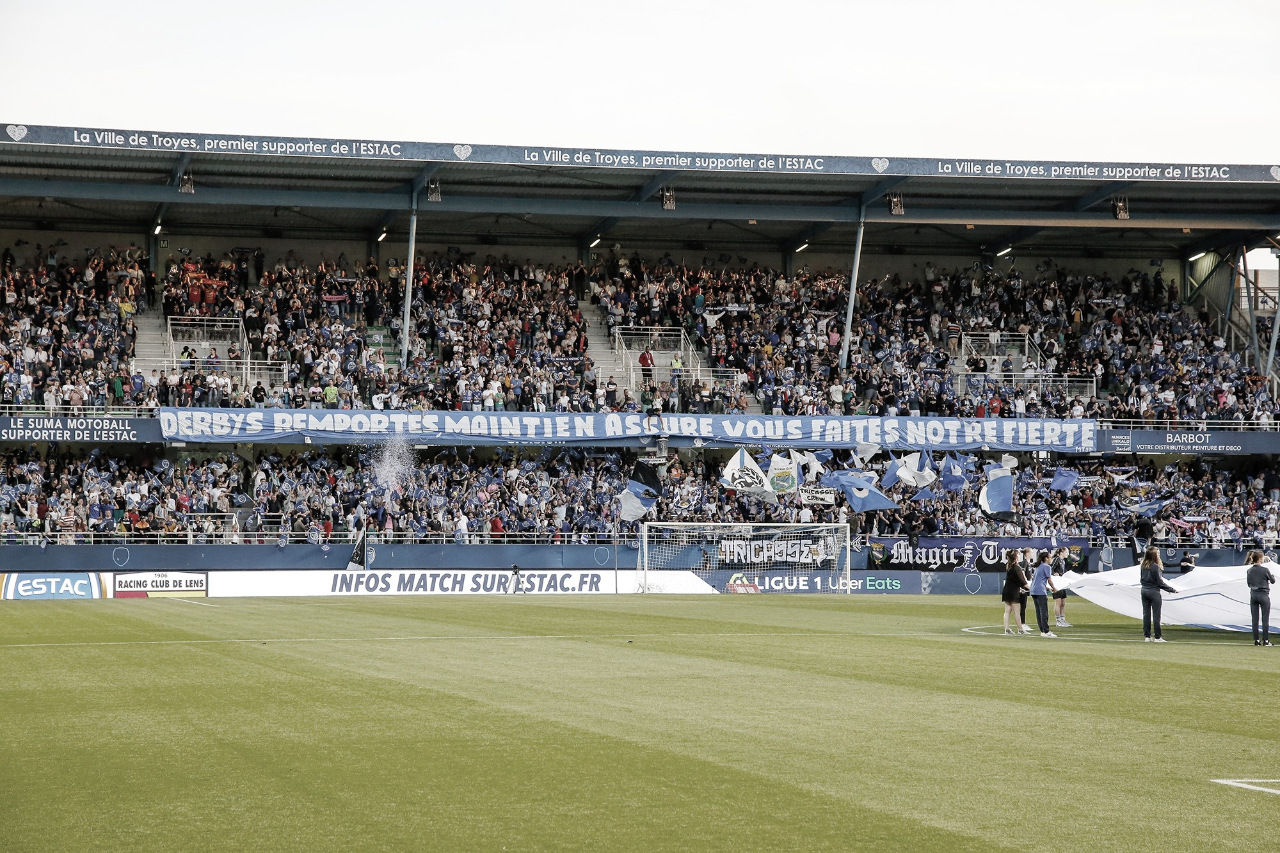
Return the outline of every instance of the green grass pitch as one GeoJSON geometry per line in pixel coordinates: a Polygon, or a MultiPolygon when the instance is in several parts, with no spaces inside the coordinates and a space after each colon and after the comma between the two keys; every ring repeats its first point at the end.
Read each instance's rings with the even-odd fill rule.
{"type": "Polygon", "coordinates": [[[965,631],[1000,621],[995,598],[938,596],[583,597],[170,600],[5,603],[0,610],[0,851],[275,850],[620,850],[1217,851],[1270,849],[1280,837],[1280,795],[1213,783],[1214,779],[1280,780],[1280,650],[1254,647],[1245,635],[1170,628],[1168,645],[1143,644],[1138,624],[1072,599],[1063,640],[965,631]]]}

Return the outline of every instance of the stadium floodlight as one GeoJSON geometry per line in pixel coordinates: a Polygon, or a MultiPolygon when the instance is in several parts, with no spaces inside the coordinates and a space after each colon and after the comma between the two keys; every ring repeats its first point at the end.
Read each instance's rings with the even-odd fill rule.
{"type": "Polygon", "coordinates": [[[1130,212],[1128,200],[1126,196],[1117,196],[1112,198],[1113,217],[1118,220],[1130,220],[1130,212]]]}
{"type": "Polygon", "coordinates": [[[162,223],[156,223],[153,230],[153,235],[159,235],[162,230],[162,223]]]}
{"type": "Polygon", "coordinates": [[[675,194],[673,189],[669,188],[663,188],[661,192],[662,205],[662,209],[668,211],[674,211],[676,208],[675,194]]]}
{"type": "Polygon", "coordinates": [[[380,243],[384,241],[388,234],[388,230],[384,227],[377,239],[377,242],[380,243]]]}
{"type": "Polygon", "coordinates": [[[181,194],[195,194],[194,184],[192,175],[190,171],[185,171],[179,176],[178,191],[181,194]]]}
{"type": "Polygon", "coordinates": [[[996,253],[996,257],[1003,257],[1009,254],[1013,251],[1013,246],[1011,245],[996,253]]]}
{"type": "Polygon", "coordinates": [[[809,246],[809,242],[805,242],[795,249],[795,253],[800,253],[806,250],[809,246]]]}
{"type": "Polygon", "coordinates": [[[1202,251],[1188,258],[1188,262],[1194,262],[1204,257],[1208,252],[1202,251]]]}
{"type": "Polygon", "coordinates": [[[902,193],[889,193],[888,200],[889,211],[891,215],[900,216],[905,215],[905,210],[902,193]]]}
{"type": "Polygon", "coordinates": [[[427,201],[431,203],[440,203],[442,199],[440,180],[434,178],[429,181],[428,186],[427,201]]]}
{"type": "Polygon", "coordinates": [[[596,236],[594,240],[589,244],[589,248],[594,248],[599,245],[602,241],[602,236],[596,236]]]}

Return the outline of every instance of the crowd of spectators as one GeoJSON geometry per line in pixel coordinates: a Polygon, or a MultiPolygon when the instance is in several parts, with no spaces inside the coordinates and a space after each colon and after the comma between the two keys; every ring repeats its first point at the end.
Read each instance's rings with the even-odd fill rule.
{"type": "Polygon", "coordinates": [[[145,399],[145,388],[136,384],[131,366],[137,334],[133,316],[154,304],[156,282],[143,251],[135,246],[85,251],[83,260],[73,261],[60,251],[65,244],[59,241],[50,246],[24,244],[15,247],[28,254],[21,265],[11,246],[0,254],[0,404],[18,406],[49,406],[54,409],[72,411],[108,405],[136,405],[145,399]]]}
{"type": "MultiPolygon", "coordinates": [[[[574,542],[633,536],[638,524],[621,520],[619,500],[636,458],[630,451],[559,448],[412,451],[401,444],[394,452],[356,447],[267,452],[251,461],[232,453],[178,455],[174,458],[55,451],[42,456],[34,447],[0,454],[0,543],[40,540],[62,543],[147,539],[169,542],[347,542],[359,531],[406,541],[476,543],[511,541],[574,542]]],[[[981,473],[966,487],[949,492],[935,484],[923,500],[917,487],[900,483],[885,490],[900,506],[896,510],[856,513],[837,492],[831,504],[805,504],[795,495],[782,495],[774,504],[720,485],[724,453],[676,453],[662,473],[663,493],[647,520],[723,522],[846,522],[855,536],[1031,536],[1142,537],[1159,543],[1275,547],[1280,519],[1280,467],[1256,459],[1232,469],[1196,458],[1159,468],[1150,464],[1123,467],[1092,460],[1017,469],[1013,520],[991,519],[977,507],[981,473]],[[1066,493],[1050,487],[1058,467],[1081,474],[1078,483],[1066,493]]],[[[860,467],[847,453],[837,451],[830,467],[860,467]]]]}
{"type": "Polygon", "coordinates": [[[1070,271],[1047,260],[1030,273],[985,263],[947,271],[927,262],[914,278],[895,274],[860,283],[853,319],[848,370],[839,369],[848,284],[846,275],[802,272],[790,277],[766,269],[718,270],[659,263],[652,267],[638,258],[615,259],[599,296],[603,317],[611,326],[658,324],[684,327],[695,338],[711,365],[734,371],[767,412],[791,414],[931,414],[988,417],[1033,416],[1123,418],[1165,423],[1189,420],[1274,420],[1276,406],[1262,377],[1244,363],[1244,353],[1230,350],[1207,316],[1180,304],[1176,284],[1162,273],[1132,269],[1119,278],[1070,271]],[[963,334],[979,345],[972,355],[960,352],[963,334]],[[1047,380],[1092,380],[1096,393],[1081,392],[1082,383],[1047,380]],[[1002,333],[1031,341],[1031,348],[1013,344],[1002,333]]]}
{"type": "Polygon", "coordinates": [[[1030,272],[998,262],[946,270],[931,264],[859,283],[846,371],[839,365],[849,285],[847,274],[801,270],[791,276],[755,265],[730,268],[612,254],[596,263],[553,265],[439,252],[414,263],[408,364],[400,365],[405,266],[398,261],[306,260],[291,252],[270,263],[262,250],[234,249],[221,256],[169,255],[156,279],[141,248],[88,250],[76,261],[56,246],[4,250],[0,353],[4,402],[63,412],[86,407],[229,406],[486,410],[739,412],[755,410],[780,414],[908,414],[1129,418],[1162,424],[1201,420],[1274,421],[1277,405],[1266,383],[1222,337],[1205,314],[1188,309],[1162,270],[1132,270],[1120,277],[1070,270],[1047,259],[1030,272]],[[648,377],[635,388],[598,374],[586,331],[591,324],[685,328],[716,378],[670,364],[659,382],[648,377]],[[168,369],[145,375],[134,368],[134,314],[158,303],[166,316],[243,319],[246,338],[222,348],[193,340],[168,369]],[[277,372],[243,381],[245,360],[277,365],[277,372]],[[1093,380],[1095,395],[1058,380],[1093,380]],[[1031,341],[1027,351],[1001,334],[1031,341]],[[964,334],[975,346],[961,352],[964,334]]]}

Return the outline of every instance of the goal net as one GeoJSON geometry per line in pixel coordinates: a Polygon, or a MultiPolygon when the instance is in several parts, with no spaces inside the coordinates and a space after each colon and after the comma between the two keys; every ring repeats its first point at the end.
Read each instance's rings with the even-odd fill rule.
{"type": "Polygon", "coordinates": [[[651,522],[641,525],[638,584],[642,592],[663,592],[663,572],[692,571],[719,592],[735,593],[780,592],[840,593],[850,591],[851,543],[847,524],[681,523],[651,522]]]}

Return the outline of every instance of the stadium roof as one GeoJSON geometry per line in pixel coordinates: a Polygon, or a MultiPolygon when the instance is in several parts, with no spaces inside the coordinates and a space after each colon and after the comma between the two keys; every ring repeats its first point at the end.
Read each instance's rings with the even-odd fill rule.
{"type": "Polygon", "coordinates": [[[814,252],[852,253],[862,208],[866,216],[865,252],[970,255],[1006,249],[1045,255],[1183,258],[1204,250],[1259,244],[1280,232],[1280,167],[1219,164],[1085,163],[720,154],[251,137],[9,125],[0,136],[0,228],[148,233],[159,220],[168,234],[373,240],[386,228],[393,238],[405,238],[411,201],[417,190],[419,238],[433,242],[586,247],[597,238],[626,247],[791,253],[807,243],[814,252]],[[1117,218],[1112,199],[1125,198],[1130,218],[1117,218]],[[890,212],[890,195],[901,194],[902,214],[890,212]],[[429,201],[426,189],[438,180],[440,201],[429,201]],[[675,209],[663,209],[663,190],[670,189],[675,209]],[[190,176],[191,192],[179,192],[183,176],[190,176]]]}

